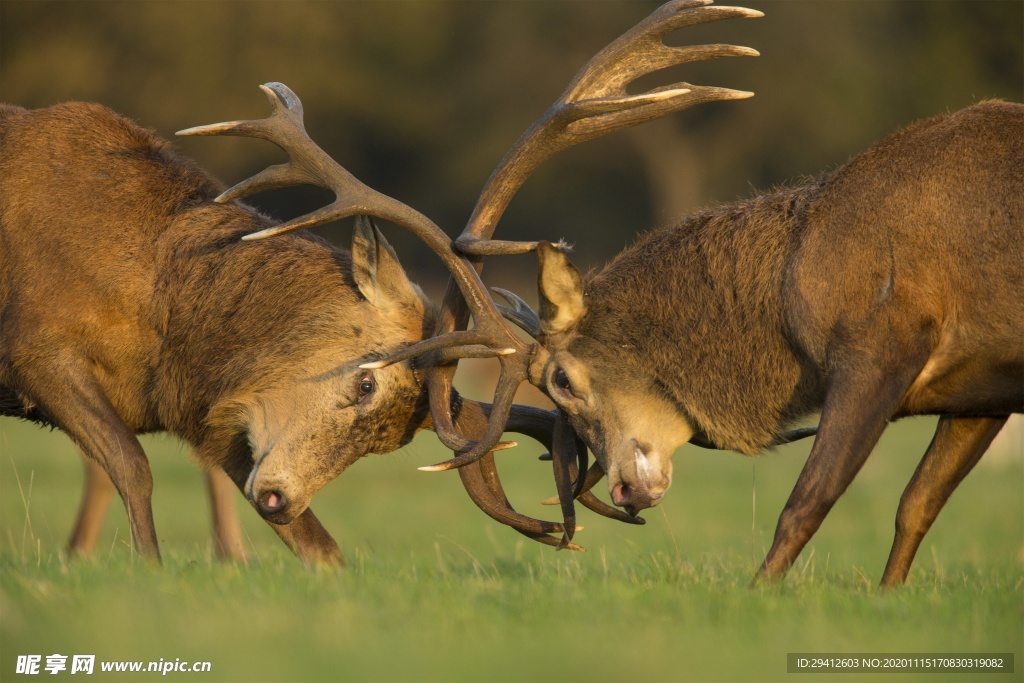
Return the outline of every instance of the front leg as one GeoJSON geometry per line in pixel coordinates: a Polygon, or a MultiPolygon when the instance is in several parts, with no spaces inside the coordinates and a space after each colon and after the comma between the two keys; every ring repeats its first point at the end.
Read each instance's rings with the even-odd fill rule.
{"type": "Polygon", "coordinates": [[[820,526],[825,517],[862,467],[926,359],[927,353],[913,354],[911,362],[895,363],[882,361],[883,354],[845,358],[843,365],[836,369],[830,379],[816,438],[806,463],[780,516],[772,545],[755,579],[779,580],[783,578],[803,548],[820,526]]]}
{"type": "Polygon", "coordinates": [[[287,525],[278,525],[267,522],[289,548],[306,564],[343,567],[346,563],[337,543],[316,517],[311,509],[307,509],[287,525]]]}
{"type": "MultiPolygon", "coordinates": [[[[88,458],[106,473],[123,500],[129,520],[134,550],[144,557],[159,562],[160,558],[151,505],[153,482],[147,458],[134,433],[125,425],[89,368],[89,364],[80,358],[49,358],[43,366],[19,369],[32,381],[23,383],[48,418],[70,437],[88,458]]],[[[103,483],[98,483],[97,470],[91,469],[88,474],[86,497],[89,509],[84,511],[87,517],[105,509],[103,483]]],[[[95,520],[79,517],[81,532],[86,535],[94,531],[95,520]]],[[[71,540],[71,549],[84,548],[90,540],[76,535],[71,540]]]]}

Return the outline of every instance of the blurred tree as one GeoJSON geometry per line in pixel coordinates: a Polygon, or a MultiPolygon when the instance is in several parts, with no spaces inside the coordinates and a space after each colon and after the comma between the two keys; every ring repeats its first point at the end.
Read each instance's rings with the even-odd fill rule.
{"type": "MultiPolygon", "coordinates": [[[[554,98],[589,56],[649,13],[658,2],[610,0],[582,3],[569,0],[468,2],[453,0],[336,1],[258,0],[231,2],[10,0],[0,3],[0,99],[31,108],[71,99],[97,100],[169,136],[177,129],[208,122],[265,115],[268,108],[254,86],[273,79],[288,83],[304,100],[310,134],[341,163],[367,183],[420,209],[452,234],[460,229],[482,184],[510,144],[554,98]]],[[[728,42],[758,48],[763,56],[691,65],[654,76],[640,86],[676,80],[756,90],[754,100],[708,105],[569,151],[539,170],[512,204],[499,232],[505,237],[566,239],[577,244],[577,260],[585,267],[598,265],[643,231],[685,211],[832,168],[891,131],[915,119],[959,108],[989,96],[1024,101],[1024,4],[1018,0],[846,2],[747,2],[767,14],[763,19],[724,22],[680,31],[672,43],[728,42]]],[[[281,157],[270,145],[249,140],[182,139],[175,143],[221,178],[234,182],[281,157]]],[[[445,274],[423,248],[392,229],[393,240],[414,275],[436,293],[445,274]]],[[[280,218],[306,211],[324,196],[319,191],[282,191],[253,202],[280,218]]],[[[530,292],[528,257],[489,264],[489,281],[530,292]]],[[[344,231],[324,231],[344,244],[344,231]]]]}

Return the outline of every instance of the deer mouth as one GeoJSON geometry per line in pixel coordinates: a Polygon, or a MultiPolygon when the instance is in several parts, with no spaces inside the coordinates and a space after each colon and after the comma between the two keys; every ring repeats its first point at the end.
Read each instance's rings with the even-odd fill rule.
{"type": "Polygon", "coordinates": [[[624,507],[629,503],[631,492],[631,488],[628,484],[620,482],[613,487],[611,491],[612,500],[615,505],[620,507],[624,507]]]}
{"type": "Polygon", "coordinates": [[[620,482],[611,489],[611,494],[612,500],[615,505],[624,509],[631,517],[637,517],[643,508],[642,506],[637,506],[630,503],[634,489],[628,484],[620,482]]]}

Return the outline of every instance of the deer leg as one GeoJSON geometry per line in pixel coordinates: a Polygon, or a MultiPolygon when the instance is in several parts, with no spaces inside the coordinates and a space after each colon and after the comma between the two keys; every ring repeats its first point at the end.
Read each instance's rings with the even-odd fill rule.
{"type": "Polygon", "coordinates": [[[336,542],[327,530],[323,527],[310,508],[308,508],[288,525],[278,525],[267,522],[283,541],[305,563],[310,565],[345,566],[345,561],[336,542]]]}
{"type": "Polygon", "coordinates": [[[247,563],[248,559],[244,547],[239,520],[236,512],[233,498],[235,491],[234,483],[221,468],[217,467],[206,472],[206,476],[210,500],[216,554],[220,559],[247,563]]]}
{"type": "Polygon", "coordinates": [[[87,557],[91,556],[115,492],[115,488],[103,467],[94,460],[83,454],[83,460],[85,475],[83,496],[74,527],[68,543],[68,552],[70,556],[87,557]]]}
{"type": "MultiPolygon", "coordinates": [[[[75,525],[68,544],[68,551],[71,556],[86,557],[91,556],[116,489],[103,468],[97,462],[83,455],[85,474],[85,483],[83,495],[75,525]]],[[[216,469],[206,473],[211,503],[215,541],[217,554],[221,559],[247,562],[239,524],[233,503],[234,485],[222,470],[216,469]]]]}
{"type": "MultiPolygon", "coordinates": [[[[344,566],[345,561],[336,542],[315,516],[311,508],[308,508],[289,524],[281,525],[266,522],[289,548],[307,565],[344,566]]],[[[252,464],[238,457],[225,464],[224,469],[230,479],[244,495],[247,480],[252,464]]]]}
{"type": "Polygon", "coordinates": [[[833,371],[821,415],[818,433],[808,459],[780,516],[772,545],[755,579],[781,579],[865,462],[926,359],[928,353],[921,353],[916,361],[884,363],[874,357],[848,358],[833,371]]]}
{"type": "Polygon", "coordinates": [[[80,448],[92,460],[101,465],[120,495],[127,511],[135,551],[145,558],[159,561],[160,557],[151,504],[153,482],[148,460],[134,433],[126,426],[98,383],[81,361],[74,358],[52,363],[28,373],[32,378],[31,387],[34,397],[46,397],[38,402],[45,412],[80,448]],[[51,368],[60,369],[56,374],[51,368]]]}
{"type": "Polygon", "coordinates": [[[1008,418],[970,418],[942,417],[932,441],[903,494],[897,513],[895,538],[881,582],[882,587],[893,587],[904,583],[920,543],[951,494],[979,460],[1008,418]]]}

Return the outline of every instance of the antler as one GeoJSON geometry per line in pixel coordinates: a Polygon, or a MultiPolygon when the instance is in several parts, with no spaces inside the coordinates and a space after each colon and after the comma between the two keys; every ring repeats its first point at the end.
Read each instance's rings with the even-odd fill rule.
{"type": "Polygon", "coordinates": [[[467,257],[459,257],[447,236],[429,219],[409,207],[364,185],[315,145],[304,131],[301,102],[289,88],[277,82],[261,86],[274,108],[273,116],[259,121],[239,121],[187,129],[181,135],[238,135],[266,139],[285,149],[291,160],[266,170],[226,191],[216,200],[228,201],[261,191],[307,182],[332,190],[337,197],[329,206],[244,238],[257,239],[364,213],[389,220],[412,231],[432,249],[452,272],[434,336],[364,368],[376,368],[431,353],[435,362],[426,364],[430,408],[435,432],[457,456],[443,463],[422,469],[437,471],[457,467],[471,496],[488,514],[530,536],[568,548],[573,526],[572,499],[579,495],[586,506],[591,501],[579,474],[586,468],[586,449],[581,449],[562,420],[552,427],[556,474],[566,525],[548,524],[519,515],[511,508],[501,489],[491,454],[499,442],[510,416],[516,388],[527,379],[533,349],[519,339],[502,318],[503,313],[529,329],[533,323],[516,299],[509,299],[514,308],[497,309],[479,278],[483,255],[524,253],[536,249],[536,243],[491,241],[495,226],[509,201],[531,172],[550,156],[581,142],[704,102],[749,97],[753,93],[681,83],[630,96],[624,88],[634,80],[659,68],[722,56],[756,56],[756,50],[725,45],[676,48],[663,45],[662,37],[678,28],[733,17],[758,17],[762,13],[742,8],[710,7],[710,0],[672,0],[600,52],[575,77],[560,97],[521,137],[491,175],[478,200],[468,224],[454,245],[467,257]],[[468,440],[455,426],[452,383],[458,358],[498,357],[501,372],[486,427],[477,441],[468,440]],[[566,534],[560,542],[546,534],[559,530],[566,534]],[[467,330],[470,315],[474,321],[473,330],[467,330]],[[570,463],[573,450],[579,462],[570,463]]]}
{"type": "MultiPolygon", "coordinates": [[[[760,17],[762,12],[741,8],[711,6],[711,0],[672,0],[601,51],[581,69],[553,105],[521,136],[492,174],[481,193],[465,230],[454,242],[459,251],[469,256],[476,273],[482,272],[482,256],[521,253],[535,250],[538,243],[491,240],[496,225],[512,197],[530,174],[547,158],[580,142],[613,132],[704,102],[751,97],[754,93],[682,83],[654,89],[639,95],[629,95],[625,88],[637,79],[656,70],[679,64],[725,56],[757,56],[755,49],[726,45],[670,47],[663,44],[664,35],[679,28],[734,17],[760,17]]],[[[517,386],[528,378],[528,366],[532,354],[523,349],[500,357],[501,373],[495,393],[494,412],[486,434],[474,448],[450,460],[424,469],[438,471],[459,467],[482,456],[500,438],[497,417],[508,414],[517,386]]],[[[446,292],[434,338],[409,347],[382,362],[393,362],[449,345],[462,344],[459,331],[467,326],[470,313],[478,320],[472,303],[464,300],[464,286],[453,278],[446,292]]],[[[432,368],[429,377],[431,410],[436,422],[443,420],[455,371],[455,365],[432,368]]],[[[513,344],[504,338],[491,340],[486,346],[512,348],[513,344]]],[[[449,420],[444,420],[439,435],[454,432],[449,420]]],[[[512,315],[514,321],[527,324],[531,322],[512,315]]]]}
{"type": "MultiPolygon", "coordinates": [[[[682,83],[654,89],[639,95],[628,95],[625,87],[642,76],[665,67],[723,56],[757,56],[755,49],[726,45],[669,47],[663,44],[664,35],[679,28],[734,17],[760,17],[763,13],[743,8],[711,7],[711,0],[676,0],[669,2],[593,57],[578,73],[551,107],[522,135],[493,172],[480,195],[466,227],[454,245],[469,257],[478,275],[482,270],[482,256],[523,253],[537,249],[537,242],[492,241],[493,232],[508,203],[528,177],[547,158],[578,143],[681,110],[698,103],[750,97],[754,93],[682,83]]],[[[427,469],[435,471],[464,466],[486,453],[489,439],[498,439],[494,417],[508,413],[517,386],[527,378],[531,354],[518,353],[500,356],[501,370],[488,431],[474,449],[427,469]]],[[[408,348],[402,358],[435,348],[446,338],[455,339],[473,311],[463,299],[458,281],[449,281],[435,338],[408,348]]],[[[566,440],[554,462],[556,482],[565,520],[574,519],[572,500],[578,496],[584,505],[607,516],[642,524],[596,499],[582,486],[570,493],[571,466],[568,453],[573,449],[566,440]]],[[[435,422],[445,419],[444,432],[455,431],[446,416],[445,406],[449,405],[455,365],[431,368],[429,378],[430,403],[435,422]]],[[[501,307],[500,312],[535,337],[540,328],[535,314],[515,295],[496,289],[513,307],[501,307]]],[[[586,446],[575,445],[577,456],[583,458],[579,472],[585,471],[586,446]]]]}
{"type": "Polygon", "coordinates": [[[674,0],[661,6],[647,18],[597,53],[576,75],[561,95],[519,139],[493,172],[480,196],[466,229],[455,243],[461,252],[478,256],[524,253],[536,249],[537,242],[520,243],[489,240],[494,228],[511,199],[532,172],[548,158],[579,143],[673,113],[703,102],[747,98],[754,95],[750,92],[680,83],[659,87],[638,95],[631,95],[625,90],[630,83],[654,71],[686,63],[727,56],[759,56],[758,52],[750,48],[728,45],[669,47],[662,42],[666,34],[681,28],[735,17],[748,18],[764,16],[762,12],[743,8],[711,6],[713,0],[674,0]]]}
{"type": "MultiPolygon", "coordinates": [[[[266,190],[301,184],[312,184],[332,190],[336,197],[330,205],[282,224],[248,235],[242,239],[260,239],[356,215],[370,215],[394,222],[416,234],[448,267],[455,287],[474,319],[474,328],[422,342],[381,361],[365,364],[365,368],[377,368],[432,352],[436,354],[435,363],[444,363],[463,357],[527,356],[527,346],[509,329],[471,264],[453,251],[450,238],[428,218],[404,204],[365,185],[332,159],[309,138],[304,128],[302,103],[294,92],[282,83],[270,83],[260,86],[273,107],[273,115],[263,120],[229,122],[195,127],[180,131],[178,135],[225,135],[261,138],[272,142],[287,152],[290,161],[266,169],[222,193],[215,201],[226,202],[266,190]]],[[[464,452],[456,464],[475,460],[498,444],[511,407],[515,387],[504,392],[480,443],[469,443],[454,428],[449,415],[450,381],[446,391],[431,393],[434,415],[445,414],[446,419],[434,420],[439,437],[452,450],[464,452]]],[[[520,362],[510,365],[526,378],[520,362]]]]}

